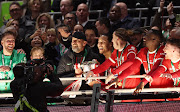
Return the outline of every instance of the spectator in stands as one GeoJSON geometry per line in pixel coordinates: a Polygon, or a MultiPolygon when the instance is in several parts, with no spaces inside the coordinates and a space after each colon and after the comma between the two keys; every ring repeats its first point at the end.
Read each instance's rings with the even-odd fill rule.
{"type": "MultiPolygon", "coordinates": [[[[25,36],[24,27],[24,20],[22,18],[22,13],[23,15],[22,11],[23,13],[21,5],[17,2],[12,2],[9,7],[9,13],[11,17],[11,19],[14,19],[19,21],[19,31],[18,32],[20,37],[24,37],[25,36]]],[[[0,30],[1,34],[2,34],[3,31],[6,26],[7,23],[10,19],[6,21],[4,21],[4,25],[2,26],[0,30]]]]}
{"type": "Polygon", "coordinates": [[[76,24],[74,27],[72,34],[76,32],[84,32],[84,29],[82,25],[80,24],[76,24]]]}
{"type": "Polygon", "coordinates": [[[169,37],[170,35],[169,39],[170,38],[180,39],[180,27],[177,27],[173,28],[170,32],[169,37]]]}
{"type": "Polygon", "coordinates": [[[62,22],[66,25],[68,25],[71,29],[72,32],[74,28],[74,27],[77,23],[76,15],[72,13],[68,13],[65,15],[64,22],[62,22]]]}
{"type": "Polygon", "coordinates": [[[115,5],[110,9],[109,16],[109,17],[111,24],[111,25],[118,24],[116,23],[120,21],[120,16],[123,16],[121,14],[121,10],[119,6],[115,5]]]}
{"type": "MultiPolygon", "coordinates": [[[[94,69],[88,72],[87,79],[89,76],[93,76],[93,74],[96,74],[101,73],[105,71],[110,68],[112,73],[117,70],[120,70],[114,74],[119,74],[119,73],[127,68],[131,65],[133,60],[134,60],[135,56],[136,56],[137,50],[134,46],[130,45],[128,41],[128,31],[127,33],[126,29],[120,28],[115,31],[114,30],[112,42],[113,44],[114,50],[109,58],[102,63],[101,65],[94,69]]],[[[127,85],[130,86],[135,86],[133,85],[127,85]]],[[[112,77],[112,74],[108,75],[110,76],[111,75],[112,77]]]]}
{"type": "MultiPolygon", "coordinates": [[[[83,71],[82,70],[80,67],[75,68],[73,67],[79,63],[81,64],[84,63],[86,61],[92,61],[92,59],[97,59],[98,61],[100,60],[98,55],[92,52],[92,50],[85,44],[87,44],[86,37],[83,32],[75,32],[72,37],[71,47],[69,49],[66,54],[63,55],[60,60],[59,64],[57,68],[57,73],[59,76],[60,77],[81,77],[83,71]]],[[[74,81],[64,81],[62,82],[64,86],[65,87],[72,83],[74,81]]],[[[82,86],[87,86],[83,80],[82,86]]],[[[85,88],[87,89],[90,87],[85,88]]]]}
{"type": "Polygon", "coordinates": [[[140,28],[135,28],[137,29],[132,29],[132,35],[130,37],[130,43],[136,47],[138,51],[145,46],[143,46],[143,41],[144,31],[140,28]]]}
{"type": "Polygon", "coordinates": [[[53,63],[53,64],[57,66],[58,65],[58,61],[56,59],[57,55],[58,57],[58,52],[55,48],[55,46],[59,45],[59,41],[56,35],[56,32],[54,28],[50,28],[52,29],[48,29],[47,32],[47,37],[48,43],[49,44],[45,45],[45,56],[47,60],[51,60],[53,63]]]}
{"type": "Polygon", "coordinates": [[[85,29],[87,28],[85,27],[92,25],[93,23],[89,21],[88,22],[89,16],[89,9],[87,5],[87,4],[82,3],[78,5],[76,12],[77,20],[78,20],[78,24],[81,24],[84,28],[85,29]]]}
{"type": "MultiPolygon", "coordinates": [[[[58,4],[59,6],[59,9],[56,9],[54,10],[58,12],[59,10],[61,13],[61,15],[58,14],[54,15],[54,18],[55,24],[59,24],[63,23],[63,22],[65,18],[65,16],[66,14],[71,12],[71,10],[72,12],[74,7],[73,4],[73,0],[56,0],[52,1],[55,3],[56,1],[57,4],[53,4],[52,6],[56,5],[55,6],[58,4]]],[[[54,7],[51,8],[54,9],[54,7]]]]}
{"type": "Polygon", "coordinates": [[[93,51],[94,53],[98,54],[99,53],[98,50],[97,46],[98,32],[95,26],[90,26],[92,27],[87,27],[84,32],[85,32],[87,43],[93,51]]]}
{"type": "MultiPolygon", "coordinates": [[[[6,29],[7,27],[13,27],[13,29],[16,31],[13,31],[13,32],[15,32],[17,36],[16,36],[16,38],[15,38],[15,43],[16,43],[15,45],[17,46],[15,46],[15,49],[19,48],[18,49],[24,48],[25,46],[24,46],[24,41],[23,40],[24,37],[21,37],[19,36],[19,27],[21,27],[19,26],[19,21],[18,20],[12,19],[8,21],[6,25],[6,29]]],[[[11,31],[12,31],[12,30],[11,31]]]]}
{"type": "Polygon", "coordinates": [[[56,33],[61,44],[67,48],[69,48],[71,45],[72,35],[71,37],[70,27],[66,25],[62,24],[63,25],[58,25],[56,28],[56,33]]]}
{"type": "Polygon", "coordinates": [[[98,33],[100,36],[106,34],[111,33],[111,26],[110,22],[108,18],[100,18],[96,21],[95,25],[98,31],[98,33]]]}
{"type": "Polygon", "coordinates": [[[29,43],[30,40],[37,35],[39,36],[40,34],[42,39],[43,39],[44,43],[47,43],[47,38],[45,37],[47,37],[46,33],[47,29],[54,28],[55,26],[55,25],[52,19],[51,20],[51,16],[47,13],[43,13],[39,15],[36,21],[36,28],[35,26],[36,29],[34,33],[28,37],[26,37],[25,42],[28,43],[29,43]]]}
{"type": "Polygon", "coordinates": [[[116,28],[121,28],[130,29],[140,27],[140,22],[139,21],[134,19],[131,17],[129,16],[131,15],[128,15],[127,5],[125,3],[121,2],[115,4],[120,7],[121,11],[120,21],[121,20],[120,22],[119,22],[114,26],[111,28],[118,29],[116,28]]]}
{"type": "MultiPolygon", "coordinates": [[[[3,50],[0,51],[0,77],[1,77],[0,79],[6,80],[10,80],[14,79],[14,75],[12,69],[15,65],[22,62],[26,62],[26,55],[22,53],[17,53],[17,50],[14,49],[15,45],[15,40],[16,36],[13,32],[9,31],[8,31],[4,33],[3,33],[1,37],[1,43],[3,47],[3,50]]],[[[10,84],[9,82],[5,83],[7,82],[1,82],[0,85],[0,91],[3,92],[10,92],[10,84]]]]}

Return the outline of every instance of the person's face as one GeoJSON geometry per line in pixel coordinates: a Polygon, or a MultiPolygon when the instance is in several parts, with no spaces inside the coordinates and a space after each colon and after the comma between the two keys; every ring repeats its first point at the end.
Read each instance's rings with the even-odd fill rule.
{"type": "Polygon", "coordinates": [[[15,37],[14,36],[9,34],[10,35],[7,35],[2,39],[1,44],[3,46],[3,50],[5,50],[9,52],[12,52],[15,46],[15,37]]]}
{"type": "Polygon", "coordinates": [[[60,5],[60,10],[62,13],[62,15],[68,14],[67,13],[72,11],[73,9],[73,7],[70,1],[71,0],[61,0],[60,5]]]}
{"type": "Polygon", "coordinates": [[[142,40],[143,35],[141,34],[135,34],[130,37],[130,42],[131,40],[132,45],[137,46],[142,40]]]}
{"type": "Polygon", "coordinates": [[[49,28],[50,27],[50,23],[49,19],[45,16],[41,16],[43,17],[40,17],[39,22],[39,26],[47,25],[46,26],[46,28],[49,28]]]}
{"type": "Polygon", "coordinates": [[[75,53],[79,53],[84,50],[85,45],[86,47],[87,42],[82,39],[77,39],[79,38],[72,37],[72,42],[71,43],[72,49],[75,53]]]}
{"type": "Polygon", "coordinates": [[[87,29],[85,32],[86,37],[87,41],[87,44],[90,46],[94,45],[96,41],[95,37],[96,37],[94,30],[90,29],[87,29]]]}
{"type": "Polygon", "coordinates": [[[109,19],[112,21],[116,21],[120,19],[120,14],[121,14],[120,12],[120,8],[116,6],[113,6],[110,11],[109,15],[109,19]]]}
{"type": "Polygon", "coordinates": [[[41,5],[39,0],[34,0],[34,1],[30,8],[32,12],[33,11],[40,12],[41,5]]]}
{"type": "Polygon", "coordinates": [[[14,4],[15,5],[13,5],[9,8],[10,14],[13,20],[14,19],[20,19],[22,15],[22,11],[20,7],[14,4]]]}
{"type": "Polygon", "coordinates": [[[36,38],[35,36],[31,42],[31,46],[34,47],[41,47],[42,45],[42,41],[40,37],[38,36],[36,36],[36,38]]]}
{"type": "Polygon", "coordinates": [[[65,15],[64,22],[65,25],[69,25],[71,28],[72,30],[73,28],[74,27],[76,23],[75,18],[75,16],[76,15],[72,14],[69,13],[65,15]]]}
{"type": "Polygon", "coordinates": [[[143,39],[145,43],[145,46],[149,48],[151,48],[155,46],[157,47],[160,43],[160,41],[159,37],[155,35],[150,33],[151,34],[148,34],[142,38],[145,38],[143,39]]]}
{"type": "Polygon", "coordinates": [[[17,32],[19,29],[19,22],[15,20],[11,23],[10,27],[11,26],[13,26],[16,30],[17,32]]]}
{"type": "Polygon", "coordinates": [[[47,32],[47,38],[49,42],[54,43],[55,43],[56,38],[56,34],[52,32],[47,32]]]}
{"type": "Polygon", "coordinates": [[[165,54],[165,59],[172,59],[173,55],[178,55],[177,52],[173,52],[176,50],[174,49],[178,49],[176,47],[168,43],[167,42],[163,50],[165,54]]]}
{"type": "Polygon", "coordinates": [[[83,27],[80,25],[75,25],[74,28],[73,33],[78,32],[83,32],[83,27]]]}
{"type": "Polygon", "coordinates": [[[95,25],[98,31],[98,34],[102,34],[102,27],[99,22],[100,21],[96,21],[95,25]]]}
{"type": "Polygon", "coordinates": [[[40,50],[36,50],[32,53],[31,58],[31,60],[36,59],[43,59],[44,58],[43,51],[39,49],[40,50]]]}
{"type": "Polygon", "coordinates": [[[87,19],[89,15],[88,9],[87,5],[83,4],[80,4],[77,9],[76,13],[78,20],[87,20],[87,19]]]}
{"type": "Polygon", "coordinates": [[[102,54],[107,52],[111,49],[111,45],[109,41],[108,42],[108,37],[107,36],[103,36],[102,34],[102,36],[98,38],[98,42],[97,47],[98,45],[99,53],[102,54]]]}
{"type": "Polygon", "coordinates": [[[114,32],[113,35],[112,41],[114,49],[118,49],[116,50],[121,49],[121,45],[123,41],[117,36],[116,36],[114,32]]]}

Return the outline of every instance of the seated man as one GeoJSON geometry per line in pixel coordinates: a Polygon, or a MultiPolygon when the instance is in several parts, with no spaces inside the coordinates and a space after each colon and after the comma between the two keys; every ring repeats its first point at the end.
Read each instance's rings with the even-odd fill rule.
{"type": "MultiPolygon", "coordinates": [[[[14,75],[12,69],[15,65],[22,62],[26,62],[26,55],[21,53],[17,53],[17,50],[14,50],[15,44],[15,39],[16,35],[10,31],[6,31],[8,32],[3,33],[1,37],[1,45],[3,46],[3,50],[0,51],[0,79],[6,80],[10,80],[11,78],[11,81],[14,77],[14,75]]],[[[0,84],[0,92],[10,92],[10,83],[3,82],[1,83],[0,84]]]]}

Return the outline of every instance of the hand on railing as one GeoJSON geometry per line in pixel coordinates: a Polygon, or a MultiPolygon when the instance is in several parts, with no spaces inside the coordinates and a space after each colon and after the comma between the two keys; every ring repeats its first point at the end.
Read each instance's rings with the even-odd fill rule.
{"type": "Polygon", "coordinates": [[[144,87],[144,82],[140,82],[140,83],[136,88],[136,89],[133,94],[134,95],[136,95],[140,93],[144,87]]]}
{"type": "Polygon", "coordinates": [[[112,86],[115,85],[115,88],[117,88],[117,86],[122,86],[122,83],[118,80],[120,79],[116,78],[111,82],[110,83],[110,84],[104,88],[108,89],[112,86]]]}
{"type": "Polygon", "coordinates": [[[105,81],[105,84],[107,84],[113,79],[114,75],[114,73],[113,75],[112,73],[108,75],[105,81]]]}

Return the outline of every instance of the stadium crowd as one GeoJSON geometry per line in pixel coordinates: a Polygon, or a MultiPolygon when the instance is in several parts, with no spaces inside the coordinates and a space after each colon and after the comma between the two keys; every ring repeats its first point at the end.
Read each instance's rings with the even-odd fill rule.
{"type": "MultiPolygon", "coordinates": [[[[14,1],[9,5],[9,13],[11,18],[3,22],[4,24],[0,30],[1,45],[0,48],[0,79],[5,80],[14,79],[13,69],[16,64],[24,62],[25,63],[30,60],[35,60],[39,59],[46,60],[50,60],[54,67],[52,75],[56,75],[60,78],[65,77],[86,77],[87,80],[79,80],[61,81],[65,91],[74,91],[92,89],[93,84],[100,83],[104,89],[119,88],[136,88],[135,93],[140,92],[144,87],[155,88],[179,87],[180,67],[180,20],[176,18],[176,15],[173,10],[173,5],[179,4],[177,0],[172,1],[164,0],[149,0],[149,2],[142,0],[126,0],[125,3],[120,0],[107,0],[106,4],[103,0],[77,0],[54,0],[52,6],[50,4],[47,0],[24,0],[24,4],[22,5],[14,1]],[[141,21],[133,18],[128,12],[128,8],[145,7],[152,8],[154,5],[159,7],[152,22],[149,27],[141,27],[141,21]],[[103,10],[102,17],[96,19],[96,21],[89,21],[90,10],[103,10]],[[126,79],[125,86],[122,86],[125,78],[130,75],[139,75],[137,74],[145,75],[145,79],[135,78],[126,79]],[[106,80],[91,80],[87,77],[94,77],[107,76],[106,80]],[[47,13],[52,10],[61,12],[61,15],[54,15],[53,17],[47,13]],[[164,20],[161,17],[167,12],[168,19],[164,20]],[[118,78],[113,79],[114,75],[118,78]],[[167,10],[163,9],[167,6],[167,10]],[[46,4],[42,2],[47,2],[46,4]]],[[[12,92],[15,94],[13,89],[10,88],[10,83],[2,82],[0,84],[0,92],[12,92]]],[[[63,91],[56,91],[60,93],[63,91]]],[[[59,81],[57,84],[61,84],[59,81]]]]}

